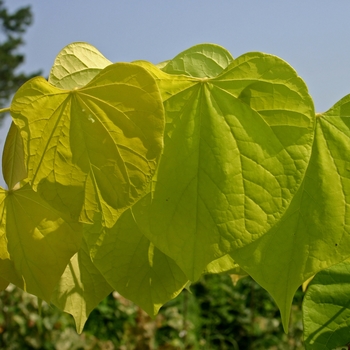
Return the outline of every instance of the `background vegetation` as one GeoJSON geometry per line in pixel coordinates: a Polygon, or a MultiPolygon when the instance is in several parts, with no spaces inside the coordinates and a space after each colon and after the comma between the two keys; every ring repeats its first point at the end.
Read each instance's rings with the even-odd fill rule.
{"type": "Polygon", "coordinates": [[[12,286],[0,293],[0,349],[52,349],[63,350],[98,349],[144,350],[149,349],[212,349],[257,350],[270,349],[277,350],[302,349],[302,332],[301,311],[302,291],[298,291],[294,300],[292,318],[288,336],[283,331],[278,309],[267,292],[249,277],[241,278],[235,286],[229,275],[207,275],[190,287],[191,292],[185,290],[175,299],[165,305],[160,311],[159,315],[153,320],[134,304],[115,292],[108,296],[91,314],[83,332],[80,336],[76,333],[73,319],[70,315],[62,313],[53,306],[43,303],[40,313],[36,298],[12,286]]]}

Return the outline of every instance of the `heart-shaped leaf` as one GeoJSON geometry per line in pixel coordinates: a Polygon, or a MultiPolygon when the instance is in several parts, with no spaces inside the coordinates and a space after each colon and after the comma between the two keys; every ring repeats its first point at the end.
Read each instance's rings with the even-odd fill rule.
{"type": "Polygon", "coordinates": [[[198,44],[182,52],[171,60],[167,61],[166,65],[163,67],[158,64],[157,67],[170,74],[184,75],[202,78],[216,77],[219,74],[233,61],[233,58],[229,52],[224,48],[218,45],[210,44],[198,44]]]}
{"type": "Polygon", "coordinates": [[[349,209],[350,200],[345,193],[350,193],[350,124],[348,116],[350,111],[350,94],[340,101],[326,113],[318,115],[311,159],[303,182],[282,219],[266,234],[255,242],[233,253],[234,260],[266,289],[271,293],[280,308],[285,329],[287,330],[291,303],[296,290],[302,283],[319,271],[342,261],[349,257],[350,231],[347,220],[350,214],[349,209]]]}
{"type": "Polygon", "coordinates": [[[71,314],[75,320],[77,332],[81,333],[88,317],[91,312],[106,296],[112,292],[112,288],[106,281],[92,262],[89,254],[85,240],[83,239],[80,250],[72,257],[61,278],[58,285],[55,290],[51,300],[53,304],[63,311],[71,314]]]}
{"type": "Polygon", "coordinates": [[[14,97],[11,107],[11,113],[15,123],[20,129],[24,142],[29,181],[35,190],[52,206],[63,212],[69,212],[72,218],[89,223],[93,222],[95,214],[101,212],[104,225],[112,227],[122,212],[138,200],[146,191],[154,173],[163,144],[164,114],[158,88],[154,80],[146,70],[134,64],[118,63],[109,66],[102,71],[85,87],[69,91],[58,89],[40,77],[32,79],[21,87],[14,97]]]}
{"type": "Polygon", "coordinates": [[[167,74],[150,64],[139,62],[156,77],[163,98],[166,115],[165,143],[151,206],[135,205],[132,211],[147,237],[163,252],[175,260],[190,280],[196,280],[210,261],[249,244],[261,237],[275,225],[288,207],[303,179],[311,153],[315,118],[313,104],[304,83],[287,63],[275,56],[259,53],[249,53],[238,58],[217,76],[212,78],[203,78],[167,74]]]}
{"type": "Polygon", "coordinates": [[[50,300],[51,295],[70,259],[79,249],[81,241],[82,229],[81,225],[70,221],[52,208],[51,208],[28,184],[14,191],[0,191],[0,200],[1,224],[0,228],[1,246],[0,252],[1,256],[0,265],[1,277],[9,281],[47,301],[50,300]],[[15,274],[8,274],[14,270],[15,274]]]}
{"type": "Polygon", "coordinates": [[[156,248],[141,232],[140,228],[135,220],[131,208],[122,214],[115,226],[109,229],[103,228],[98,224],[85,226],[88,243],[90,247],[93,262],[110,285],[123,296],[141,306],[148,314],[153,316],[157,314],[161,306],[171,299],[175,298],[183,289],[188,281],[185,275],[172,259],[168,257],[156,248]]]}
{"type": "Polygon", "coordinates": [[[84,86],[88,83],[103,69],[113,63],[107,59],[94,47],[88,43],[80,42],[76,42],[70,44],[63,48],[56,58],[48,79],[49,83],[62,89],[71,90],[75,88],[79,88],[84,86]]]}

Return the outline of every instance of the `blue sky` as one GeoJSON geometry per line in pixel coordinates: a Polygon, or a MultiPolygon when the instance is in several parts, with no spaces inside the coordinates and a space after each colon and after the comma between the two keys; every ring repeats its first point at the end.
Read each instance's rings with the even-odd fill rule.
{"type": "MultiPolygon", "coordinates": [[[[30,72],[41,69],[46,77],[58,52],[69,43],[76,41],[86,41],[93,45],[113,62],[143,59],[156,63],[173,57],[180,52],[196,44],[207,42],[223,45],[235,57],[250,51],[261,51],[279,56],[293,66],[306,83],[315,103],[316,111],[321,112],[325,111],[341,98],[350,92],[350,1],[346,0],[221,0],[99,0],[5,0],[5,4],[11,11],[30,4],[34,15],[34,22],[25,36],[26,45],[21,50],[26,56],[26,62],[21,69],[30,72]]],[[[2,147],[9,121],[0,130],[0,139],[2,147]]]]}

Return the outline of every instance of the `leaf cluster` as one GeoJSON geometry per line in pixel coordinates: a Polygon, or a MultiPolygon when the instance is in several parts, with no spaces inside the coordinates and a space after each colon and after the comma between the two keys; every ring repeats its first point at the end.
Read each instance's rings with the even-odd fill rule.
{"type": "Polygon", "coordinates": [[[158,65],[143,61],[113,64],[88,43],[73,43],[64,48],[56,58],[48,80],[38,76],[24,84],[15,94],[10,109],[13,123],[7,139],[3,157],[3,174],[9,189],[1,191],[0,276],[5,287],[9,281],[72,314],[80,333],[89,314],[101,299],[114,290],[138,304],[151,315],[156,315],[162,305],[205,274],[227,272],[249,274],[272,295],[280,310],[284,327],[287,331],[293,297],[298,287],[318,272],[350,258],[350,240],[348,223],[350,164],[348,157],[350,132],[349,115],[350,97],[346,96],[325,113],[317,114],[305,83],[288,63],[275,56],[258,52],[251,52],[234,59],[226,49],[212,44],[197,45],[158,65]]]}

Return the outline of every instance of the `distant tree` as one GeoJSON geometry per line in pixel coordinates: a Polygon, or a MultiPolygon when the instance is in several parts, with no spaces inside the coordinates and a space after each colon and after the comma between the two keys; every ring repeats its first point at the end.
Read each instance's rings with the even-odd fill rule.
{"type": "Polygon", "coordinates": [[[9,13],[2,0],[0,0],[0,108],[7,106],[9,99],[20,86],[26,81],[32,77],[41,73],[39,71],[32,74],[19,73],[17,70],[20,65],[24,62],[24,55],[18,52],[19,47],[24,44],[23,36],[28,27],[32,24],[33,16],[29,6],[21,8],[12,13],[9,13]]]}

